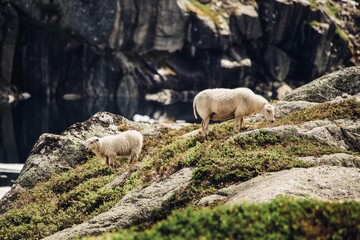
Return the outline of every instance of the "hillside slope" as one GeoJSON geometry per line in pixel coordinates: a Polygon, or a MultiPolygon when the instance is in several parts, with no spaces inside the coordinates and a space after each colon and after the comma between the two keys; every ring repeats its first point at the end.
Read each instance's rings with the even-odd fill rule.
{"type": "MultiPolygon", "coordinates": [[[[12,189],[0,202],[0,239],[70,239],[80,236],[96,235],[135,226],[137,230],[151,229],[143,233],[146,239],[163,234],[183,234],[177,231],[182,228],[193,237],[212,236],[206,229],[213,228],[225,235],[219,235],[219,239],[226,236],[224,229],[237,223],[236,218],[226,218],[224,214],[245,214],[242,222],[235,225],[233,235],[242,229],[259,234],[265,234],[276,225],[279,236],[328,236],[334,234],[341,237],[355,238],[359,236],[358,221],[359,223],[360,191],[359,183],[360,177],[360,96],[351,85],[360,86],[360,68],[353,67],[323,77],[312,82],[312,91],[307,91],[307,86],[302,87],[308,96],[323,95],[322,83],[330,89],[326,92],[332,99],[321,102],[306,102],[299,88],[285,97],[292,100],[275,102],[277,119],[272,125],[257,116],[246,117],[246,127],[239,133],[233,132],[233,120],[211,124],[210,133],[206,138],[199,135],[199,124],[160,123],[151,125],[135,123],[110,113],[98,113],[85,122],[73,125],[60,135],[43,134],[39,139],[12,189]],[[145,141],[139,161],[132,166],[120,158],[121,168],[109,169],[83,147],[83,140],[92,135],[101,136],[118,132],[127,129],[136,129],[142,131],[145,141]],[[290,225],[306,211],[307,215],[299,222],[290,225]],[[199,232],[191,232],[189,227],[199,225],[199,232]],[[229,225],[218,225],[220,219],[226,220],[229,225]],[[221,205],[207,210],[201,206],[221,205]],[[249,224],[258,220],[261,228],[249,224]],[[340,81],[342,85],[341,91],[335,87],[340,81]],[[348,218],[334,218],[346,213],[348,218]],[[295,199],[279,198],[285,195],[295,199]],[[170,215],[167,220],[156,223],[170,215]],[[314,221],[318,229],[312,228],[314,221]],[[189,207],[201,208],[196,211],[189,207]],[[243,201],[254,203],[249,205],[243,201]]],[[[137,234],[130,229],[111,236],[125,239],[137,234]]]]}

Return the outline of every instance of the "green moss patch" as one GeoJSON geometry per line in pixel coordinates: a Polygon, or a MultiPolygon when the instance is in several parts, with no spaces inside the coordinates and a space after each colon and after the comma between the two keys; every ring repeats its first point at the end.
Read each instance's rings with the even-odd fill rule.
{"type": "Polygon", "coordinates": [[[269,126],[276,126],[292,124],[301,124],[308,121],[319,120],[329,120],[348,119],[355,120],[360,119],[360,102],[359,102],[352,98],[337,102],[332,102],[322,103],[312,107],[302,110],[293,112],[278,119],[272,124],[270,124],[264,121],[262,124],[258,125],[258,128],[269,126]]]}
{"type": "Polygon", "coordinates": [[[360,225],[358,224],[360,220],[360,203],[356,202],[333,203],[314,200],[295,200],[282,197],[276,199],[269,203],[259,204],[244,204],[232,206],[221,206],[213,208],[204,208],[198,209],[190,208],[172,213],[167,219],[156,224],[151,228],[147,230],[138,232],[135,228],[126,230],[122,230],[117,233],[110,234],[90,239],[96,239],[119,240],[125,239],[129,240],[134,239],[140,240],[145,239],[211,239],[292,239],[358,239],[360,236],[360,225]]]}

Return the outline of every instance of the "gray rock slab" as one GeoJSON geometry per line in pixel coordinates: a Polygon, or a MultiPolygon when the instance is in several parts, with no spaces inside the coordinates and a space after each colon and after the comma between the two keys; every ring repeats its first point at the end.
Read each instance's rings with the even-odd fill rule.
{"type": "Polygon", "coordinates": [[[294,90],[287,94],[282,100],[287,101],[300,101],[298,100],[313,102],[324,102],[332,100],[339,96],[350,96],[357,95],[360,91],[360,67],[352,67],[344,69],[323,76],[313,81],[294,90]]]}
{"type": "Polygon", "coordinates": [[[331,146],[337,147],[343,149],[359,151],[360,147],[359,145],[360,141],[360,120],[341,120],[332,122],[328,120],[318,120],[314,121],[306,122],[300,126],[292,125],[288,125],[269,128],[257,129],[245,132],[239,133],[229,140],[230,141],[235,138],[245,136],[251,137],[261,132],[275,135],[281,138],[297,137],[316,140],[331,146]]]}
{"type": "Polygon", "coordinates": [[[282,195],[298,198],[313,198],[323,200],[351,200],[360,201],[360,170],[357,168],[352,168],[332,166],[320,166],[309,168],[295,168],[272,173],[256,177],[246,182],[238,184],[222,190],[222,194],[226,194],[230,197],[226,204],[235,204],[243,202],[265,202],[270,201],[276,197],[282,195]]]}
{"type": "Polygon", "coordinates": [[[287,115],[293,112],[294,112],[309,108],[317,105],[318,103],[303,101],[294,101],[290,102],[288,101],[278,101],[275,105],[276,109],[275,110],[275,116],[276,118],[281,117],[285,115],[287,115]]]}
{"type": "Polygon", "coordinates": [[[318,157],[311,156],[303,157],[299,157],[298,159],[305,162],[312,163],[316,165],[327,165],[338,166],[351,167],[355,167],[360,168],[360,156],[353,155],[344,153],[334,153],[336,154],[331,154],[325,155],[318,157]]]}
{"type": "Polygon", "coordinates": [[[227,199],[227,197],[225,196],[220,195],[216,194],[212,194],[214,195],[211,195],[201,198],[199,201],[196,205],[199,206],[209,206],[214,205],[220,201],[227,199]]]}

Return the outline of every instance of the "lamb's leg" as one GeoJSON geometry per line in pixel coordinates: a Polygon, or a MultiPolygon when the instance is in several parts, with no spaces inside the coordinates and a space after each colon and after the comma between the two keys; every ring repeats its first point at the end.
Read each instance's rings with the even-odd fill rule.
{"type": "Polygon", "coordinates": [[[115,158],[117,157],[111,157],[110,160],[110,167],[114,169],[116,169],[116,162],[115,158]]]}
{"type": "Polygon", "coordinates": [[[107,166],[110,166],[110,161],[108,156],[105,156],[105,162],[107,166]]]}
{"type": "Polygon", "coordinates": [[[131,153],[130,158],[130,164],[131,164],[138,159],[138,154],[134,153],[131,153]]]}
{"type": "Polygon", "coordinates": [[[115,168],[115,160],[116,156],[110,155],[112,156],[107,156],[107,165],[111,168],[115,168]]]}

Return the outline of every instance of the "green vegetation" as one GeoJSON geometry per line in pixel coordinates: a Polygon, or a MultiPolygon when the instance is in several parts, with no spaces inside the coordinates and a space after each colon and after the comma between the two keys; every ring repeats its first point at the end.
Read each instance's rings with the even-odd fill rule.
{"type": "Polygon", "coordinates": [[[349,119],[353,120],[360,119],[360,103],[351,98],[349,99],[338,102],[330,102],[319,104],[310,108],[294,112],[281,118],[276,120],[274,124],[269,124],[265,122],[261,123],[258,127],[272,126],[276,126],[292,124],[301,124],[307,121],[318,120],[323,120],[327,119],[330,120],[345,119],[349,119]]]}
{"type": "Polygon", "coordinates": [[[176,211],[170,215],[167,219],[156,224],[151,228],[144,231],[134,228],[90,239],[122,240],[123,239],[129,240],[134,239],[140,240],[151,239],[253,239],[359,239],[360,235],[360,227],[359,223],[360,219],[360,203],[355,202],[332,203],[313,200],[295,200],[282,197],[276,199],[269,203],[261,204],[244,204],[232,206],[221,206],[213,208],[204,208],[200,209],[188,208],[182,211],[176,211]]]}
{"type": "MultiPolygon", "coordinates": [[[[347,42],[349,51],[350,51],[353,55],[355,50],[353,44],[349,39],[349,37],[345,30],[341,27],[341,22],[344,20],[342,20],[340,15],[341,11],[341,4],[340,4],[335,1],[326,0],[326,1],[322,3],[318,1],[314,0],[310,0],[309,2],[310,4],[310,8],[314,11],[321,9],[326,13],[326,15],[333,19],[336,28],[335,32],[340,38],[346,42],[347,42]]],[[[315,27],[319,26],[319,23],[316,21],[312,21],[308,24],[315,27]]]]}
{"type": "Polygon", "coordinates": [[[319,7],[319,3],[315,0],[309,0],[310,8],[313,10],[317,10],[319,7]]]}
{"type": "MultiPolygon", "coordinates": [[[[137,186],[144,186],[169,175],[184,167],[194,167],[193,183],[174,197],[171,203],[171,209],[181,209],[191,205],[202,197],[214,193],[219,189],[236,182],[246,181],[263,173],[298,167],[310,167],[308,163],[296,160],[300,156],[317,156],[339,152],[356,153],[328,146],[314,140],[303,139],[294,135],[284,136],[263,130],[259,130],[251,136],[233,133],[233,120],[210,125],[210,134],[205,138],[193,131],[199,129],[199,124],[193,124],[178,130],[161,128],[158,135],[147,135],[144,140],[144,147],[140,157],[137,169],[125,162],[121,163],[121,167],[115,170],[110,169],[101,164],[100,159],[90,157],[87,162],[56,176],[26,192],[19,193],[19,197],[11,203],[11,210],[0,217],[0,239],[39,239],[55,232],[90,219],[100,213],[107,211],[119,201],[123,195],[137,186]],[[134,170],[126,179],[124,184],[113,189],[102,188],[127,170],[134,170]],[[182,137],[183,133],[189,136],[182,137]]],[[[317,233],[318,229],[312,229],[314,222],[321,227],[321,234],[348,234],[340,229],[345,222],[335,226],[339,229],[329,227],[320,213],[324,211],[333,211],[334,216],[350,206],[353,211],[359,205],[328,205],[315,202],[297,202],[280,200],[268,205],[249,205],[232,208],[217,208],[213,210],[199,210],[199,216],[188,216],[192,210],[177,213],[167,220],[148,231],[140,234],[157,234],[158,226],[167,226],[173,218],[188,217],[195,220],[193,224],[216,224],[212,220],[227,216],[210,217],[217,212],[229,211],[242,217],[246,210],[246,222],[239,222],[239,227],[234,230],[237,234],[245,225],[250,234],[262,234],[274,227],[276,236],[287,236],[304,232],[308,234],[317,233]],[[303,220],[295,223],[301,225],[287,225],[291,219],[296,219],[304,213],[302,207],[314,205],[319,206],[320,212],[305,212],[303,220]],[[290,206],[300,208],[292,216],[277,209],[269,211],[281,203],[288,210],[290,206]],[[251,229],[248,224],[259,220],[259,230],[256,223],[251,229]],[[197,219],[202,214],[205,219],[209,213],[208,220],[197,219]],[[257,209],[253,214],[248,209],[257,209]],[[281,219],[273,222],[269,221],[275,218],[281,219]]],[[[299,124],[303,122],[318,119],[328,119],[333,120],[341,118],[360,119],[360,104],[352,99],[340,102],[320,104],[308,109],[292,113],[278,120],[273,124],[262,123],[257,125],[253,124],[247,125],[250,129],[287,124],[299,124]]],[[[213,237],[200,232],[193,236],[213,237]]],[[[152,222],[137,227],[150,228],[152,222]]],[[[139,236],[130,230],[127,234],[139,236]]],[[[125,130],[128,126],[122,125],[120,129],[125,130]]],[[[230,219],[224,218],[225,225],[230,219]]],[[[226,228],[233,225],[230,221],[229,226],[222,226],[226,228]]],[[[218,235],[223,230],[219,229],[218,235]]]]}
{"type": "Polygon", "coordinates": [[[48,181],[40,184],[29,191],[22,193],[18,199],[12,203],[12,209],[0,218],[0,239],[39,239],[57,231],[85,221],[100,213],[109,210],[132,186],[133,183],[130,178],[124,186],[113,189],[107,189],[101,188],[115,178],[119,173],[114,172],[106,167],[101,165],[97,158],[93,158],[86,163],[59,175],[55,176],[48,181]]]}
{"type": "Polygon", "coordinates": [[[337,18],[338,16],[341,11],[341,6],[336,3],[333,1],[331,1],[327,0],[325,3],[325,10],[328,15],[337,18]]]}
{"type": "MultiPolygon", "coordinates": [[[[335,19],[339,19],[339,14],[341,11],[341,5],[338,4],[333,1],[326,1],[325,3],[325,7],[324,9],[327,15],[332,17],[335,19]]],[[[340,38],[349,43],[349,47],[351,51],[353,51],[351,43],[349,42],[349,38],[346,33],[341,27],[338,23],[334,23],[336,24],[336,33],[340,38]]]]}
{"type": "Polygon", "coordinates": [[[354,51],[353,48],[352,44],[349,40],[349,38],[345,31],[340,27],[340,26],[336,25],[336,34],[342,39],[346,42],[348,42],[351,53],[352,52],[354,51]]]}

